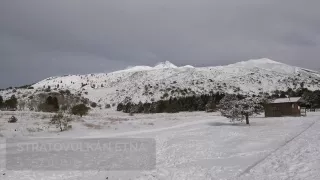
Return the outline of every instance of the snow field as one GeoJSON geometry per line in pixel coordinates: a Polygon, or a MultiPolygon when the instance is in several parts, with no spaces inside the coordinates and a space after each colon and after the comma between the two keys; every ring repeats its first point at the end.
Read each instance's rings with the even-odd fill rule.
{"type": "MultiPolygon", "coordinates": [[[[73,129],[69,131],[60,133],[50,128],[28,134],[22,134],[22,132],[11,131],[24,124],[28,127],[43,127],[49,119],[49,114],[38,114],[23,112],[0,112],[0,132],[5,137],[19,137],[23,136],[42,137],[79,137],[83,138],[102,137],[143,137],[154,138],[157,143],[157,168],[151,171],[121,171],[117,172],[91,171],[80,172],[76,171],[61,171],[57,172],[47,171],[40,172],[22,171],[6,171],[2,161],[0,173],[1,179],[39,179],[94,180],[111,179],[159,179],[163,180],[170,179],[197,179],[307,179],[320,179],[320,135],[319,131],[320,125],[320,113],[309,113],[307,117],[262,118],[264,117],[251,118],[251,126],[247,126],[243,123],[232,124],[226,119],[217,114],[200,112],[192,113],[162,114],[151,114],[147,115],[141,114],[133,116],[117,112],[102,111],[93,113],[86,117],[77,119],[72,123],[73,129]],[[6,124],[7,118],[16,113],[19,120],[17,124],[6,124]]],[[[4,156],[2,147],[2,158],[4,156]]]]}

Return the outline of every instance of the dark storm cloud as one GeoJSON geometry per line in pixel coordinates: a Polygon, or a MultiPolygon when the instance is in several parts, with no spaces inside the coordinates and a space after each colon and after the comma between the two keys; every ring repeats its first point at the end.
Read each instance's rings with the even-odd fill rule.
{"type": "Polygon", "coordinates": [[[153,65],[160,61],[168,60],[178,65],[190,64],[196,66],[221,65],[254,58],[266,57],[289,64],[315,69],[319,68],[320,16],[320,1],[316,0],[211,0],[138,0],[81,0],[73,1],[57,0],[53,1],[33,0],[1,0],[0,5],[0,56],[1,60],[0,73],[0,87],[28,83],[42,79],[48,76],[75,73],[105,72],[124,68],[130,65],[153,65]]]}

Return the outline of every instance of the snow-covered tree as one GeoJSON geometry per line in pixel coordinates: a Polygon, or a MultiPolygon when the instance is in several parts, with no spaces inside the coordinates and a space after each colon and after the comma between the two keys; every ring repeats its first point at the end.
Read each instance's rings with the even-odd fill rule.
{"type": "Polygon", "coordinates": [[[237,121],[242,121],[246,118],[246,124],[249,124],[249,116],[253,116],[252,115],[261,113],[263,110],[263,106],[261,105],[262,99],[254,98],[239,99],[236,95],[226,95],[220,102],[219,108],[222,115],[230,119],[231,119],[232,122],[237,121]]]}
{"type": "Polygon", "coordinates": [[[236,109],[234,105],[239,99],[234,95],[226,95],[220,102],[219,107],[221,114],[226,117],[230,119],[233,121],[239,120],[238,118],[240,117],[239,112],[237,107],[236,109]]]}
{"type": "Polygon", "coordinates": [[[26,101],[24,100],[19,100],[18,103],[18,107],[20,111],[25,109],[26,103],[26,101]]]}
{"type": "Polygon", "coordinates": [[[317,107],[320,105],[320,91],[313,91],[315,92],[307,91],[309,92],[305,92],[302,96],[302,98],[306,103],[308,105],[312,108],[317,107]]]}

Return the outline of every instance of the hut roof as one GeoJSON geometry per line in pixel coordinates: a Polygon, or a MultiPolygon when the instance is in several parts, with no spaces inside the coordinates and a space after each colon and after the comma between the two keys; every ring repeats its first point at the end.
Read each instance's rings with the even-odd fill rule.
{"type": "Polygon", "coordinates": [[[289,98],[282,98],[276,99],[272,102],[271,103],[271,104],[282,103],[290,103],[301,102],[301,97],[293,97],[289,98]]]}

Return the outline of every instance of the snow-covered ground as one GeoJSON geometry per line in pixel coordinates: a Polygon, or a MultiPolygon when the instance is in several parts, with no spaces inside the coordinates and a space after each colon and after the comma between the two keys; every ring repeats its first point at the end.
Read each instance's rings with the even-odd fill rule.
{"type": "Polygon", "coordinates": [[[51,114],[26,112],[0,112],[0,152],[1,156],[0,171],[0,179],[8,180],[33,179],[99,180],[108,179],[164,179],[175,179],[179,180],[188,179],[275,179],[320,179],[320,113],[309,113],[307,117],[262,118],[264,117],[251,118],[251,126],[247,126],[242,123],[238,124],[233,124],[216,113],[208,113],[200,112],[169,114],[142,114],[131,116],[110,110],[93,113],[83,118],[74,117],[72,130],[60,133],[55,128],[48,125],[51,114]],[[131,137],[152,138],[156,140],[157,149],[156,153],[157,163],[156,168],[151,171],[58,171],[9,171],[5,169],[5,141],[6,137],[56,137],[88,138],[105,137],[131,137]],[[8,124],[7,119],[14,114],[19,120],[14,124],[8,124]]]}

